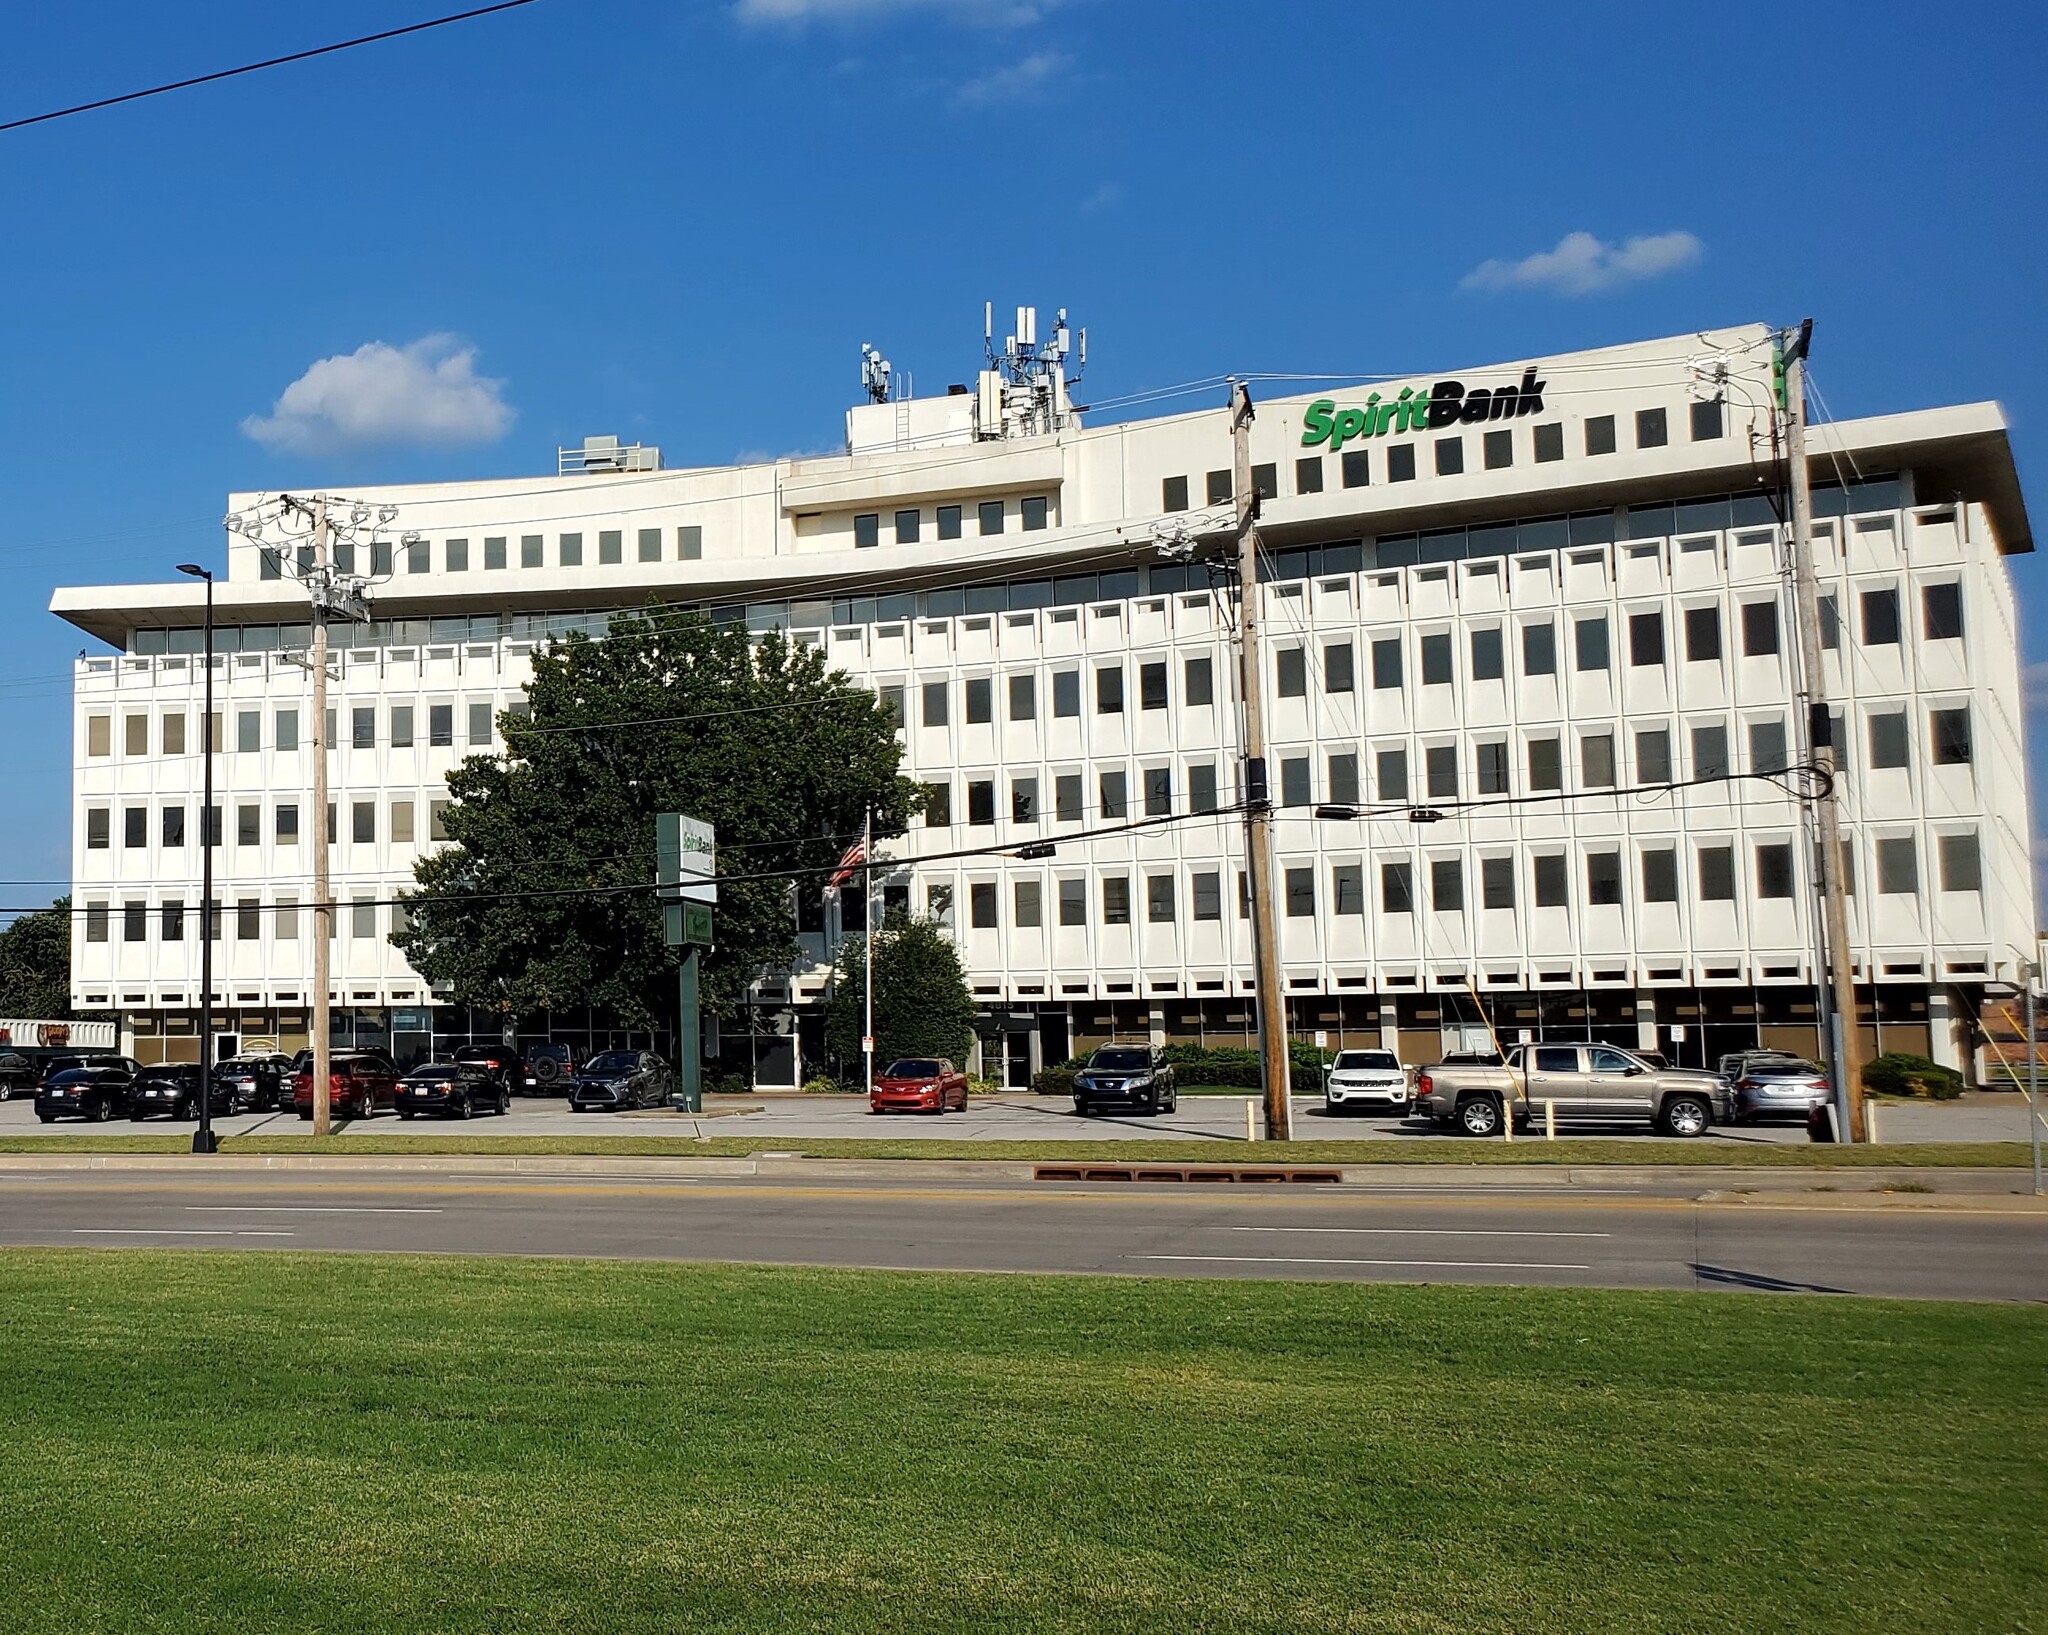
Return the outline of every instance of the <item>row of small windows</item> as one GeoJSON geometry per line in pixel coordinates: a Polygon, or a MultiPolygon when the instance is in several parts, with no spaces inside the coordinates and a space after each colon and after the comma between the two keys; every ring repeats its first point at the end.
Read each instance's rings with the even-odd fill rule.
{"type": "MultiPolygon", "coordinates": [[[[969,677],[960,683],[961,718],[966,725],[993,724],[996,706],[996,677],[969,677]]],[[[1093,705],[1097,714],[1124,714],[1127,709],[1126,669],[1120,664],[1103,664],[1093,669],[1093,705]]],[[[1039,676],[1034,672],[1015,672],[1003,678],[1007,717],[1011,721],[1036,720],[1039,709],[1039,676]]],[[[1203,654],[1182,660],[1183,707],[1207,706],[1215,701],[1214,658],[1203,654]]],[[[1168,708],[1168,662],[1160,659],[1137,665],[1137,707],[1142,711],[1163,711],[1168,708]]],[[[1082,712],[1082,671],[1076,668],[1051,672],[1050,713],[1055,718],[1078,717],[1082,712]]],[[[953,682],[940,680],[919,684],[919,723],[926,727],[945,727],[952,719],[953,682]]],[[[880,700],[902,722],[908,722],[906,687],[890,684],[877,690],[880,700]]]]}
{"type": "MultiPolygon", "coordinates": [[[[1778,518],[1768,495],[1751,492],[1629,507],[1515,520],[1274,552],[1260,570],[1262,578],[1284,581],[1364,571],[1749,528],[1776,528],[1778,518]]],[[[768,602],[703,609],[714,622],[744,623],[750,630],[809,628],[1066,607],[1151,594],[1210,590],[1209,574],[1202,564],[1176,564],[1089,574],[811,602],[768,602]]],[[[601,639],[613,614],[605,609],[525,613],[486,613],[374,622],[351,631],[350,645],[371,648],[509,640],[554,641],[577,631],[601,639]]],[[[1900,479],[1881,476],[1845,485],[1817,485],[1812,496],[1817,518],[1896,510],[1906,499],[1900,479]]],[[[215,629],[216,653],[302,650],[311,638],[307,625],[223,625],[215,629]]],[[[200,626],[135,629],[132,649],[139,655],[198,654],[204,642],[200,626]]],[[[1684,540],[1681,549],[1714,549],[1715,540],[1684,540]]]]}
{"type": "MultiPolygon", "coordinates": [[[[1413,860],[1382,862],[1377,869],[1378,906],[1382,916],[1515,911],[1524,892],[1533,908],[1569,909],[1573,893],[1571,858],[1562,852],[1529,855],[1524,872],[1515,856],[1480,857],[1474,882],[1461,858],[1428,859],[1420,879],[1413,860]]],[[[1177,871],[1140,875],[1136,892],[1131,875],[1111,874],[1095,878],[1069,877],[1053,881],[1054,923],[1063,927],[1131,925],[1141,905],[1145,923],[1170,925],[1180,919],[1184,885],[1177,871]]],[[[1734,902],[1738,896],[1738,853],[1732,845],[1694,847],[1692,891],[1698,902],[1734,902]]],[[[1921,888],[1917,842],[1905,835],[1875,841],[1877,891],[1884,896],[1917,896],[1921,888]]],[[[1681,848],[1661,845],[1637,851],[1637,893],[1643,904],[1676,904],[1681,892],[1681,848]]],[[[1751,859],[1753,894],[1759,900],[1788,900],[1796,896],[1794,847],[1789,841],[1755,845],[1751,859]]],[[[1978,836],[1968,832],[1937,837],[1940,890],[1944,892],[1982,892],[1978,836]]],[[[1587,906],[1620,906],[1625,898],[1624,853],[1618,849],[1585,853],[1582,899],[1587,906]]],[[[1368,866],[1355,863],[1330,866],[1323,911],[1338,918],[1363,916],[1367,909],[1368,866]]],[[[1280,907],[1287,918],[1312,918],[1318,913],[1318,867],[1305,865],[1283,868],[1280,907]]],[[[1185,880],[1186,917],[1197,923],[1223,918],[1223,872],[1195,870],[1185,880]]],[[[1039,928],[1048,922],[1044,881],[1027,878],[1010,883],[1010,927],[1039,928]]],[[[971,882],[967,887],[969,928],[1001,930],[999,883],[971,882]]],[[[951,885],[933,885],[927,907],[948,919],[954,899],[951,885]]],[[[1236,872],[1238,918],[1250,915],[1245,874],[1236,872]]]]}
{"type": "MultiPolygon", "coordinates": [[[[1017,521],[1022,531],[1040,531],[1048,527],[1048,499],[1043,496],[1026,496],[1017,502],[1017,521]]],[[[899,544],[918,544],[924,525],[924,513],[917,509],[903,509],[893,512],[893,540],[899,544]]],[[[1005,531],[1006,505],[1002,499],[980,502],[975,509],[978,531],[981,536],[1001,535],[1005,531]]],[[[933,515],[936,537],[941,540],[962,538],[964,507],[957,504],[938,506],[933,515]]],[[[853,517],[855,548],[874,548],[881,543],[882,513],[862,513],[853,517]]]]}
{"type": "MultiPolygon", "coordinates": [[[[172,900],[155,905],[135,900],[113,905],[100,900],[85,905],[84,930],[86,943],[110,943],[113,924],[118,916],[121,942],[138,943],[150,940],[152,921],[161,942],[180,942],[186,939],[188,920],[195,936],[202,916],[198,906],[172,900]]],[[[210,938],[218,943],[229,926],[236,941],[260,941],[267,923],[275,940],[292,941],[299,939],[304,909],[310,907],[293,896],[278,896],[267,903],[257,898],[242,898],[230,903],[216,902],[210,938]]],[[[381,905],[369,899],[338,905],[330,927],[331,935],[376,941],[383,935],[381,905]]],[[[409,921],[404,905],[390,905],[390,931],[406,930],[409,921]]]]}
{"type": "MultiPolygon", "coordinates": [[[[547,535],[532,534],[517,536],[485,536],[474,542],[466,536],[441,540],[441,570],[450,574],[470,571],[474,563],[486,572],[512,567],[515,550],[519,568],[535,569],[547,566],[547,535]]],[[[402,559],[405,574],[425,574],[433,571],[434,542],[423,537],[399,541],[375,541],[360,549],[350,541],[335,546],[335,567],[345,575],[362,571],[376,578],[394,576],[402,559]]],[[[634,530],[634,560],[644,563],[665,561],[665,532],[657,526],[634,530]]],[[[586,534],[576,531],[555,536],[553,565],[572,568],[584,565],[586,534]]],[[[597,565],[619,565],[626,560],[626,530],[601,530],[595,535],[597,565]]],[[[683,525],[674,530],[675,560],[698,561],[703,555],[702,525],[683,525]]],[[[259,575],[262,580],[279,580],[285,575],[282,552],[264,547],[259,554],[259,575]]],[[[300,546],[296,553],[296,568],[301,574],[312,571],[315,556],[310,546],[300,546]]]]}
{"type": "MultiPolygon", "coordinates": [[[[1424,746],[1418,768],[1406,747],[1388,747],[1372,753],[1370,799],[1387,804],[1518,793],[1564,792],[1569,741],[1556,735],[1526,738],[1521,748],[1521,779],[1514,778],[1514,747],[1505,739],[1473,743],[1468,768],[1456,743],[1424,746]]],[[[1136,808],[1129,768],[1097,771],[1092,804],[1083,771],[1053,773],[1051,822],[1169,816],[1176,810],[1173,769],[1158,766],[1139,769],[1136,808]]],[[[1306,808],[1319,802],[1351,807],[1368,801],[1365,756],[1348,749],[1327,754],[1320,798],[1314,788],[1314,758],[1283,754],[1278,758],[1278,802],[1282,808],[1306,808]]],[[[1620,739],[1610,731],[1576,736],[1577,790],[1615,789],[1624,782],[1620,739]]],[[[1671,728],[1636,729],[1631,738],[1634,784],[1671,784],[1681,776],[1671,728]]],[[[1911,735],[1906,711],[1881,711],[1867,715],[1867,765],[1874,770],[1908,766],[1911,735]]],[[[1685,776],[1696,779],[1722,778],[1734,771],[1729,726],[1719,722],[1690,727],[1685,776]]],[[[1970,711],[1962,706],[1930,711],[1930,759],[1937,765],[1966,765],[1973,759],[1970,711]]],[[[1787,723],[1779,717],[1745,722],[1749,772],[1778,773],[1791,765],[1787,723]]],[[[1019,773],[1009,778],[1009,822],[1032,825],[1047,820],[1038,773],[1019,773]]],[[[1186,811],[1205,814],[1219,809],[1218,766],[1197,761],[1185,767],[1186,811]]],[[[970,826],[996,823],[999,785],[996,779],[968,779],[964,815],[970,826]]],[[[953,784],[933,781],[927,789],[926,825],[943,827],[954,822],[953,784]]],[[[1844,738],[1838,717],[1836,744],[1844,738]]]]}
{"type": "MultiPolygon", "coordinates": [[[[1668,410],[1658,407],[1634,412],[1635,448],[1660,448],[1669,444],[1668,410]]],[[[1507,469],[1515,463],[1515,433],[1510,427],[1480,434],[1481,459],[1484,470],[1507,469]]],[[[1717,440],[1726,433],[1722,402],[1715,400],[1690,404],[1690,428],[1693,441],[1717,440]]],[[[1417,446],[1412,443],[1393,443],[1383,450],[1382,480],[1390,483],[1414,480],[1417,475],[1417,446]]],[[[1565,458],[1564,423],[1550,422],[1531,427],[1531,454],[1535,463],[1551,463],[1565,458]]],[[[1465,439],[1458,434],[1430,440],[1431,458],[1436,475],[1459,475],[1466,470],[1465,439]]],[[[1584,453],[1590,457],[1617,451],[1617,417],[1608,415],[1587,418],[1583,423],[1584,453]]],[[[1338,452],[1339,474],[1344,488],[1367,487],[1372,481],[1370,450],[1358,448],[1338,452]]],[[[1315,454],[1294,461],[1294,492],[1301,496],[1325,491],[1326,458],[1315,454]]],[[[1189,477],[1177,474],[1162,479],[1162,511],[1179,512],[1190,509],[1189,477]]],[[[1226,505],[1233,500],[1233,475],[1227,468],[1205,474],[1205,505],[1226,505]]],[[[1265,463],[1252,466],[1253,492],[1261,499],[1278,498],[1278,464],[1265,463]]]]}
{"type": "MultiPolygon", "coordinates": [[[[158,843],[164,848],[179,849],[187,843],[187,807],[181,803],[164,803],[156,807],[158,843]]],[[[280,846],[297,846],[301,833],[301,804],[295,801],[274,803],[270,808],[271,843],[280,846]]],[[[418,804],[410,798],[389,801],[386,836],[394,844],[408,844],[416,842],[418,804]]],[[[378,842],[379,801],[355,801],[351,803],[348,837],[352,844],[368,845],[378,842]]],[[[237,804],[234,845],[251,848],[264,843],[264,807],[260,803],[237,804]]],[[[121,808],[123,849],[144,849],[150,844],[150,806],[128,805],[121,808]]],[[[85,810],[85,843],[88,850],[111,850],[114,808],[89,805],[85,810]]],[[[439,799],[427,801],[427,839],[437,842],[447,840],[445,818],[450,801],[439,799]]],[[[222,808],[210,808],[208,844],[222,845],[222,808]]],[[[328,832],[331,842],[337,831],[338,806],[328,803],[328,832]]]]}
{"type": "MultiPolygon", "coordinates": [[[[458,719],[467,728],[463,743],[475,749],[493,745],[497,709],[490,699],[476,699],[459,706],[453,702],[426,705],[422,735],[421,710],[410,704],[388,706],[386,743],[392,748],[455,747],[458,719]]],[[[302,712],[295,706],[271,711],[270,748],[280,752],[294,752],[307,745],[302,729],[302,712]]],[[[243,710],[235,712],[234,752],[255,753],[264,748],[264,711],[243,710]]],[[[139,712],[122,716],[123,753],[131,758],[151,753],[151,714],[139,712]]],[[[378,747],[378,708],[360,705],[350,710],[348,747],[364,749],[378,747]]],[[[159,718],[157,737],[163,756],[187,753],[186,716],[173,713],[159,718]]],[[[88,757],[99,758],[111,755],[113,733],[110,713],[87,716],[86,747],[88,757]]],[[[222,750],[222,715],[217,712],[212,719],[213,749],[222,750]]],[[[327,713],[328,739],[334,742],[339,724],[339,711],[330,707],[327,713]]],[[[523,716],[530,710],[526,700],[514,700],[506,713],[523,716]]]]}

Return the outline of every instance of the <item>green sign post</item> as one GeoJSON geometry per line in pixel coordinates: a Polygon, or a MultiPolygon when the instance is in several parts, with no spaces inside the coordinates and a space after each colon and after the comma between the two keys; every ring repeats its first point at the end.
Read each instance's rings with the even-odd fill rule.
{"type": "Polygon", "coordinates": [[[663,912],[665,942],[682,950],[679,972],[677,1049],[682,1101],[687,1111],[702,1111],[702,1053],[699,990],[699,950],[713,945],[712,907],[715,902],[715,832],[710,824],[674,813],[657,813],[657,888],[663,912]]]}

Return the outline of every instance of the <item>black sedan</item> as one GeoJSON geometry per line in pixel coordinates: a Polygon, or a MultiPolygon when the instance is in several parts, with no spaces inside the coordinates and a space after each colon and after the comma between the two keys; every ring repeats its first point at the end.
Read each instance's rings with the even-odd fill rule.
{"type": "Polygon", "coordinates": [[[425,1114],[464,1119],[482,1111],[502,1116],[510,1112],[510,1088],[504,1077],[480,1063],[426,1063],[408,1072],[397,1086],[396,1107],[402,1120],[425,1114]]]}
{"type": "Polygon", "coordinates": [[[672,1087],[669,1069],[659,1056],[643,1051],[607,1051],[592,1058],[577,1071],[568,1097],[571,1111],[620,1110],[665,1105],[672,1087]]]}
{"type": "Polygon", "coordinates": [[[133,1077],[126,1069],[118,1067],[77,1067],[64,1070],[47,1078],[38,1088],[35,1103],[38,1120],[47,1124],[59,1118],[78,1118],[96,1122],[106,1121],[127,1110],[133,1077]]]}
{"type": "MultiPolygon", "coordinates": [[[[138,1122],[155,1117],[196,1120],[199,1115],[200,1070],[196,1065],[166,1064],[146,1067],[133,1079],[128,1100],[128,1117],[138,1122]]],[[[211,1109],[218,1114],[230,1109],[220,1098],[220,1087],[216,1084],[211,1109]]]]}

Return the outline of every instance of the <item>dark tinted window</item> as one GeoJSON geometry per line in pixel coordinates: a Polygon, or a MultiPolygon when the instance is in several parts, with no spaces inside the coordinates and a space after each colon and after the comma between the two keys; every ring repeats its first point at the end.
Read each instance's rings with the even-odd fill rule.
{"type": "Polygon", "coordinates": [[[1708,606],[1687,609],[1684,613],[1684,623],[1687,659],[1694,662],[1718,660],[1722,654],[1720,611],[1718,607],[1708,606]]]}
{"type": "Polygon", "coordinates": [[[1662,666],[1665,660],[1664,624],[1661,612],[1652,611],[1630,614],[1628,623],[1631,664],[1638,666],[1662,666]]]}
{"type": "Polygon", "coordinates": [[[1386,478],[1389,483],[1413,480],[1416,474],[1415,453],[1413,444],[1398,444],[1389,447],[1386,452],[1386,478]]]}
{"type": "Polygon", "coordinates": [[[1503,645],[1501,629],[1490,627],[1471,631],[1471,674],[1474,680],[1488,680],[1501,679],[1503,675],[1503,645]]]}
{"type": "Polygon", "coordinates": [[[1698,441],[1717,439],[1723,435],[1723,403],[1718,399],[1707,401],[1695,402],[1690,405],[1690,431],[1692,440],[1698,441]]]}
{"type": "Polygon", "coordinates": [[[1587,418],[1585,422],[1585,451],[1589,456],[1615,453],[1616,445],[1615,419],[1612,415],[1587,418]]]}
{"type": "Polygon", "coordinates": [[[1780,649],[1778,610],[1775,600],[1744,603],[1741,609],[1744,654],[1748,656],[1776,655],[1780,649]]]}
{"type": "Polygon", "coordinates": [[[1320,493],[1324,487],[1324,471],[1322,457],[1310,456],[1297,459],[1295,466],[1295,485],[1297,494],[1320,493]]]}
{"type": "Polygon", "coordinates": [[[1957,582],[1927,585],[1923,591],[1923,627],[1925,638],[1930,640],[1959,639],[1964,635],[1960,587],[1957,582]]]}
{"type": "Polygon", "coordinates": [[[1900,641],[1900,620],[1897,590],[1885,589],[1862,592],[1860,600],[1862,640],[1865,645],[1893,645],[1900,641]]]}
{"type": "Polygon", "coordinates": [[[1645,449],[1665,446],[1668,441],[1667,412],[1662,408],[1639,410],[1636,415],[1636,447],[1645,449]]]}
{"type": "Polygon", "coordinates": [[[1184,475],[1166,477],[1162,481],[1162,510],[1166,512],[1181,512],[1189,509],[1188,478],[1184,475]]]}
{"type": "Polygon", "coordinates": [[[1513,433],[1508,430],[1489,431],[1483,435],[1483,452],[1485,469],[1491,470],[1507,468],[1513,464],[1513,433]]]}
{"type": "Polygon", "coordinates": [[[1563,428],[1561,422],[1536,425],[1533,434],[1534,459],[1539,463],[1549,463],[1563,460],[1563,428]]]}
{"type": "Polygon", "coordinates": [[[1458,437],[1437,438],[1433,446],[1436,473],[1440,475],[1450,475],[1461,474],[1464,469],[1464,455],[1462,439],[1458,437]]]}
{"type": "Polygon", "coordinates": [[[1930,715],[1932,758],[1937,765],[1968,764],[1972,758],[1972,745],[1970,712],[1967,706],[1933,710],[1930,715]]]}
{"type": "Polygon", "coordinates": [[[1527,676],[1556,674],[1556,636],[1554,624],[1546,623],[1524,625],[1522,629],[1523,673],[1527,676]]]}

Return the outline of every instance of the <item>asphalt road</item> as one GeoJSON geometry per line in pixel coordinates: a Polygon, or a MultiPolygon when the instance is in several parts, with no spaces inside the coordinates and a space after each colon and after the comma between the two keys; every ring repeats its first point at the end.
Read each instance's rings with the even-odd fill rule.
{"type": "Polygon", "coordinates": [[[0,1245],[328,1250],[654,1259],[946,1270],[1731,1290],[2038,1301],[2048,1298],[2048,1215],[1824,1210],[1696,1203],[1661,1183],[1424,1184],[1256,1189],[1109,1186],[988,1179],[670,1178],[404,1172],[175,1175],[0,1168],[0,1245]]]}

